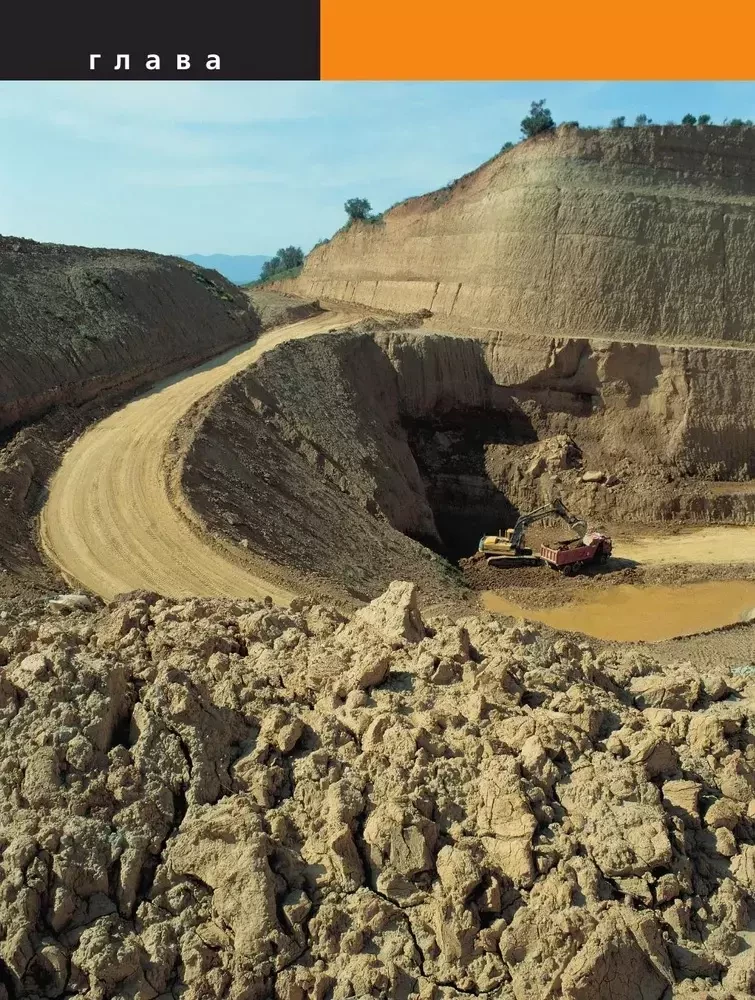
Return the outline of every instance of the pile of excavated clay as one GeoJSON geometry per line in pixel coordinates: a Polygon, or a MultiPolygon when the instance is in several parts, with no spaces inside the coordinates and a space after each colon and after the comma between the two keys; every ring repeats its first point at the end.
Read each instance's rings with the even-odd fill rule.
{"type": "Polygon", "coordinates": [[[105,608],[77,600],[0,615],[0,996],[217,1000],[344,1000],[368,997],[435,1000],[481,995],[508,1000],[646,1000],[751,996],[755,987],[755,955],[749,930],[755,874],[755,747],[750,726],[755,680],[726,671],[700,676],[686,663],[664,668],[637,651],[593,655],[589,646],[482,617],[421,620],[413,584],[397,583],[350,619],[297,599],[289,610],[243,600],[168,600],[142,593],[123,596],[105,608]]]}

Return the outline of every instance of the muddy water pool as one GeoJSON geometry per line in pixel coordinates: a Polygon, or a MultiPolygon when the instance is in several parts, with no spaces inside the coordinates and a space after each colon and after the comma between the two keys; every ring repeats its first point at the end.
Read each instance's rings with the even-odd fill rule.
{"type": "Polygon", "coordinates": [[[602,639],[622,641],[657,641],[706,631],[737,622],[755,607],[755,581],[726,580],[696,583],[679,586],[652,586],[618,585],[594,595],[587,601],[543,609],[528,609],[508,600],[504,592],[488,591],[481,593],[481,601],[486,610],[546,624],[554,628],[580,632],[602,639]]]}

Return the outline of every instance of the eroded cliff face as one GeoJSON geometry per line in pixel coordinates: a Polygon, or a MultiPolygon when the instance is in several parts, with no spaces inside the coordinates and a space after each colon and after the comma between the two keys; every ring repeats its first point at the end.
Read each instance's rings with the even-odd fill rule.
{"type": "Polygon", "coordinates": [[[428,309],[436,316],[468,326],[499,328],[506,333],[591,337],[659,342],[752,342],[755,338],[755,138],[749,129],[656,127],[593,131],[562,128],[519,145],[444,190],[404,202],[385,214],[381,223],[356,223],[310,254],[300,277],[285,287],[300,294],[356,303],[400,313],[428,309]]]}
{"type": "Polygon", "coordinates": [[[379,593],[399,570],[442,598],[454,583],[444,562],[433,558],[429,548],[453,558],[472,554],[482,533],[513,523],[519,513],[559,495],[574,509],[602,521],[707,520],[749,521],[755,512],[754,496],[709,480],[753,476],[754,439],[748,415],[755,404],[755,354],[731,348],[712,349],[532,338],[513,345],[501,334],[469,338],[368,326],[284,344],[266,354],[254,368],[239,374],[191,415],[190,441],[181,476],[187,499],[213,532],[219,532],[300,579],[361,600],[379,593]],[[601,482],[583,481],[586,470],[607,470],[601,482]]]}
{"type": "Polygon", "coordinates": [[[246,296],[221,276],[175,258],[138,251],[109,250],[62,246],[12,238],[0,238],[0,429],[33,419],[58,404],[73,404],[143,384],[211,357],[226,348],[252,338],[259,329],[259,319],[246,296]]]}

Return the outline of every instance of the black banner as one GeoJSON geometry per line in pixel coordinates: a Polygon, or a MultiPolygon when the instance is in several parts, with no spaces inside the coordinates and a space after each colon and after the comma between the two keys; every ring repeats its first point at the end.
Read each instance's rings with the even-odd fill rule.
{"type": "Polygon", "coordinates": [[[0,35],[0,80],[82,80],[153,79],[290,80],[317,80],[320,75],[320,0],[278,0],[234,5],[218,3],[185,4],[180,12],[157,2],[150,12],[129,3],[118,5],[103,4],[88,9],[70,2],[47,6],[29,4],[16,6],[11,17],[6,11],[0,35]]]}

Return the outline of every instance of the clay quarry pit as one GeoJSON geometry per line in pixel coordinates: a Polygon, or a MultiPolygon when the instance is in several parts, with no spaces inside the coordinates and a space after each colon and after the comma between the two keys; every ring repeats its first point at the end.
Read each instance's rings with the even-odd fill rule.
{"type": "MultiPolygon", "coordinates": [[[[679,405],[678,357],[641,344],[529,340],[503,348],[501,334],[445,334],[394,318],[322,311],[293,326],[278,326],[248,347],[145,394],[83,436],[65,457],[42,516],[42,540],[48,554],[72,579],[107,597],[138,587],[212,596],[272,593],[281,602],[306,589],[346,610],[381,593],[396,577],[415,580],[429,605],[464,608],[477,602],[491,611],[610,641],[662,641],[743,623],[755,604],[755,531],[720,520],[748,521],[755,498],[746,481],[729,480],[750,462],[749,439],[737,412],[714,415],[736,426],[743,447],[730,449],[727,467],[704,431],[714,417],[712,402],[697,411],[688,401],[711,392],[705,378],[686,381],[684,407],[679,405]],[[544,567],[492,569],[471,558],[481,535],[513,524],[518,515],[556,496],[617,540],[610,564],[568,579],[544,567]],[[70,517],[79,519],[82,544],[70,546],[70,517]],[[133,433],[146,425],[160,432],[150,444],[133,433]],[[163,536],[147,549],[144,524],[163,536]],[[134,459],[123,462],[124,449],[137,447],[134,459]],[[157,493],[149,486],[163,477],[163,488],[157,493]]],[[[742,367],[741,353],[704,349],[705,365],[720,375],[727,364],[742,367]]],[[[552,539],[565,527],[532,528],[529,543],[552,539]]]]}
{"type": "MultiPolygon", "coordinates": [[[[299,278],[248,294],[188,262],[146,253],[56,246],[0,237],[0,746],[0,1000],[463,1000],[740,1000],[755,995],[755,304],[755,140],[751,129],[661,127],[598,131],[564,128],[516,146],[446,189],[396,205],[377,225],[354,223],[311,252],[299,278]],[[542,566],[494,570],[471,558],[479,538],[556,496],[615,540],[609,564],[568,579],[542,566]]],[[[527,536],[530,544],[563,531],[546,525],[527,536]]]]}
{"type": "MultiPolygon", "coordinates": [[[[734,483],[731,492],[705,478],[711,457],[699,453],[699,433],[688,410],[668,416],[674,376],[661,368],[647,385],[645,345],[528,343],[502,352],[499,336],[458,337],[417,329],[389,329],[374,319],[351,328],[279,345],[252,369],[233,377],[199,413],[189,414],[185,429],[189,441],[181,471],[183,495],[207,526],[299,578],[307,573],[318,590],[340,600],[372,598],[399,574],[423,583],[423,591],[437,600],[454,601],[459,582],[477,591],[499,590],[529,618],[545,606],[590,602],[581,630],[579,606],[564,609],[558,626],[608,639],[666,639],[739,622],[755,604],[755,533],[744,528],[708,525],[727,506],[741,521],[750,518],[755,494],[734,483]],[[607,567],[570,581],[544,567],[494,571],[468,561],[481,535],[513,524],[518,514],[560,495],[572,511],[588,511],[591,525],[617,537],[616,554],[607,567]],[[613,587],[643,589],[657,587],[630,599],[626,612],[609,592],[613,587]],[[619,374],[625,378],[621,403],[604,390],[608,370],[614,392],[619,374]],[[587,470],[603,470],[602,482],[583,482],[587,470]],[[465,569],[461,581],[448,574],[449,562],[465,569]],[[602,626],[595,631],[600,611],[591,605],[607,601],[602,626]],[[562,353],[574,355],[566,372],[562,353]],[[700,476],[689,474],[701,462],[700,476]]],[[[732,472],[751,458],[744,450],[731,456],[732,472]]],[[[557,525],[529,537],[536,542],[564,529],[557,525]]],[[[485,606],[494,611],[497,603],[486,594],[485,606]]]]}

